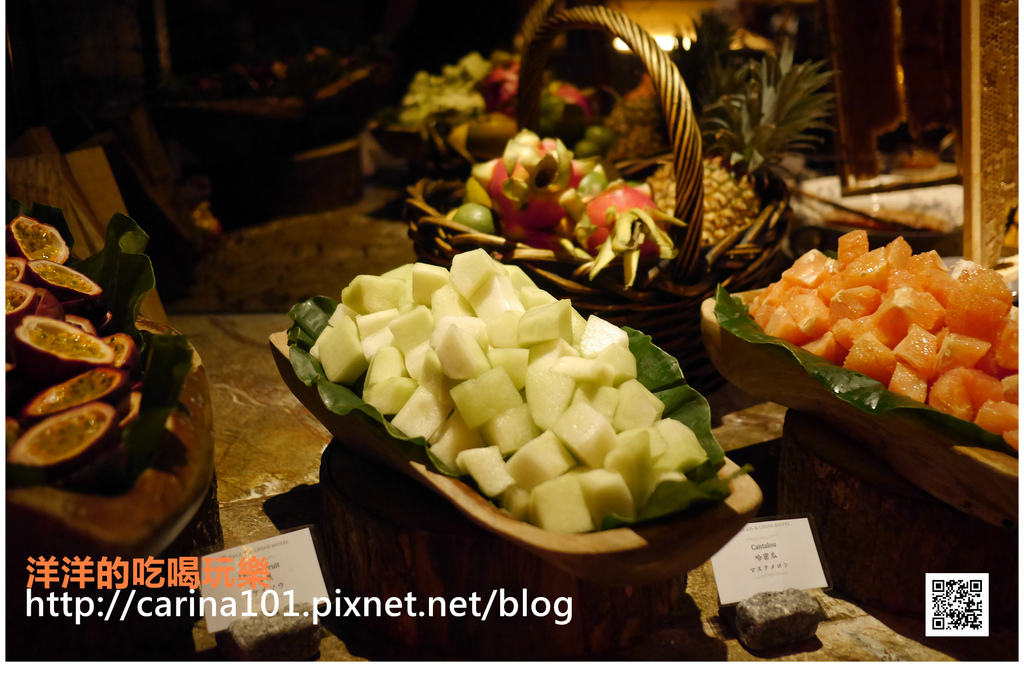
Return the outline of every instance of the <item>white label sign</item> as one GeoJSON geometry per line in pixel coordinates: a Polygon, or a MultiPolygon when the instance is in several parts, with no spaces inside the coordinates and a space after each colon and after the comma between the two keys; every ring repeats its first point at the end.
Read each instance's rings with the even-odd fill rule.
{"type": "Polygon", "coordinates": [[[208,632],[213,633],[226,629],[234,619],[262,614],[271,615],[280,612],[288,616],[301,616],[294,608],[301,603],[312,603],[314,598],[328,599],[327,591],[309,527],[203,556],[200,560],[200,572],[203,607],[208,632]]]}
{"type": "Polygon", "coordinates": [[[711,558],[721,605],[733,604],[763,591],[778,591],[793,588],[801,590],[826,587],[828,584],[808,518],[766,520],[749,523],[726,545],[711,558]]]}

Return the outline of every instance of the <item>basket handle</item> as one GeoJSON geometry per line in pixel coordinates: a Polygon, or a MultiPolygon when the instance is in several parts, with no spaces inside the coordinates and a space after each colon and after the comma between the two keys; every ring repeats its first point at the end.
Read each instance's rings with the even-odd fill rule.
{"type": "Polygon", "coordinates": [[[561,0],[535,0],[520,27],[519,33],[522,39],[522,44],[520,50],[520,58],[524,55],[538,30],[548,18],[555,6],[561,0]]]}
{"type": "Polygon", "coordinates": [[[686,228],[673,232],[673,238],[679,251],[675,264],[675,275],[686,282],[695,272],[698,261],[703,208],[703,178],[701,137],[693,111],[690,95],[676,67],[645,30],[626,16],[602,6],[579,6],[553,15],[538,28],[525,54],[520,76],[518,120],[519,127],[536,130],[539,119],[539,104],[543,78],[543,67],[549,58],[554,38],[569,30],[578,28],[603,30],[621,39],[641,59],[661,100],[673,153],[673,165],[676,181],[675,216],[686,223],[686,228]]]}

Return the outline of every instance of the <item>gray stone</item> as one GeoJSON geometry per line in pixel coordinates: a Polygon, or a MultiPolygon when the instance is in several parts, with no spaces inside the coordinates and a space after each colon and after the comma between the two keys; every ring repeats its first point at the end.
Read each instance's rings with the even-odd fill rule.
{"type": "Polygon", "coordinates": [[[295,604],[294,611],[300,616],[286,616],[280,611],[273,616],[260,615],[249,617],[241,617],[233,620],[225,631],[219,634],[218,643],[228,659],[251,661],[290,661],[311,659],[318,651],[322,633],[321,625],[314,622],[314,609],[311,603],[295,604]]]}
{"type": "Polygon", "coordinates": [[[779,592],[761,592],[738,603],[735,618],[737,632],[740,640],[747,648],[757,650],[776,648],[806,640],[814,636],[819,622],[826,620],[826,616],[818,601],[803,590],[787,589],[779,592]]]}

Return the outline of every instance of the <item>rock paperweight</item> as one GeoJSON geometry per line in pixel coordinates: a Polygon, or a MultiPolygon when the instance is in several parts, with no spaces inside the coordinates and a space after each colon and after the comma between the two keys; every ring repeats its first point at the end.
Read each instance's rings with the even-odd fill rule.
{"type": "Polygon", "coordinates": [[[743,600],[736,605],[735,624],[740,641],[748,648],[754,650],[772,649],[806,640],[814,636],[820,622],[826,620],[826,616],[817,600],[803,590],[787,589],[782,591],[762,592],[743,600]]]}
{"type": "Polygon", "coordinates": [[[271,616],[261,615],[238,618],[231,622],[227,629],[219,634],[217,639],[223,653],[229,659],[247,661],[287,661],[306,660],[315,656],[319,649],[322,631],[320,623],[315,623],[313,604],[301,603],[294,606],[294,612],[299,616],[287,616],[281,612],[271,616]]]}

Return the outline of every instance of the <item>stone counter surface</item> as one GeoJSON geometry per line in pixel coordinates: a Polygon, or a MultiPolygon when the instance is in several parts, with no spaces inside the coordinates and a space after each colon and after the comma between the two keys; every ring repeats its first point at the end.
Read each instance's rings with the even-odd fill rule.
{"type": "MultiPolygon", "coordinates": [[[[321,511],[318,479],[321,454],[331,436],[292,395],[279,376],[268,345],[269,334],[287,328],[290,321],[284,314],[218,314],[210,315],[172,315],[171,324],[189,338],[202,357],[208,373],[214,412],[215,461],[225,545],[231,547],[277,534],[279,530],[319,522],[321,511]]],[[[654,633],[636,645],[605,658],[619,660],[776,661],[888,661],[1017,660],[1017,633],[993,630],[988,638],[925,638],[923,622],[865,609],[833,593],[813,592],[829,619],[818,627],[817,638],[799,646],[765,654],[745,650],[720,612],[710,561],[689,573],[687,591],[691,602],[673,624],[654,633]]],[[[780,434],[783,410],[767,404],[729,415],[715,432],[727,452],[780,434]]],[[[359,632],[357,623],[325,628],[319,660],[404,659],[404,654],[359,632]]],[[[221,659],[214,640],[201,621],[193,632],[198,659],[221,659]]]]}

